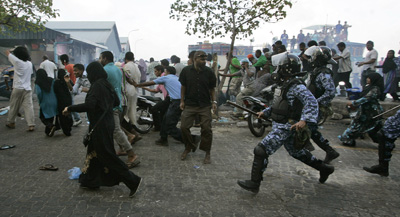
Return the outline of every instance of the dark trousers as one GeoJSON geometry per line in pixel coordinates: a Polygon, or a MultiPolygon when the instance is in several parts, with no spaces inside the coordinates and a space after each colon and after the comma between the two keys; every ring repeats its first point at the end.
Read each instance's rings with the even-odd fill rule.
{"type": "Polygon", "coordinates": [[[162,139],[167,139],[168,135],[172,136],[175,140],[182,141],[182,133],[180,129],[176,127],[177,124],[181,115],[180,103],[180,99],[171,99],[169,104],[168,109],[163,119],[160,131],[160,135],[162,139]]]}
{"type": "Polygon", "coordinates": [[[45,126],[45,134],[48,135],[49,135],[50,132],[52,127],[55,126],[56,126],[56,129],[60,129],[60,127],[57,116],[49,118],[45,118],[41,110],[40,111],[40,119],[45,126]],[[56,118],[55,120],[53,119],[56,118]]]}
{"type": "Polygon", "coordinates": [[[211,123],[212,119],[211,112],[211,106],[202,107],[192,106],[185,106],[185,107],[182,113],[181,119],[181,123],[182,137],[185,144],[186,149],[191,149],[196,147],[194,143],[192,135],[190,129],[193,125],[194,120],[197,114],[200,116],[201,136],[201,141],[199,149],[207,152],[211,150],[212,142],[212,134],[211,123]]]}
{"type": "Polygon", "coordinates": [[[160,130],[162,122],[170,103],[170,98],[168,95],[164,100],[156,103],[157,104],[153,106],[150,111],[152,115],[153,119],[154,126],[156,130],[160,130]]]}
{"type": "Polygon", "coordinates": [[[347,72],[335,73],[333,80],[334,80],[335,87],[337,87],[340,81],[346,82],[345,83],[345,87],[348,88],[352,88],[352,85],[349,79],[350,79],[350,75],[351,71],[347,72]]]}

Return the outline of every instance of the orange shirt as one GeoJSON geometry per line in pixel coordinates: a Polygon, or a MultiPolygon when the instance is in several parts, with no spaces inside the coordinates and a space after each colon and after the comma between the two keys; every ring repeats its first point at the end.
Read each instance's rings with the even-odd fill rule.
{"type": "Polygon", "coordinates": [[[74,74],[73,69],[74,64],[69,64],[65,66],[65,70],[69,73],[71,81],[75,84],[76,80],[76,78],[74,74]]]}

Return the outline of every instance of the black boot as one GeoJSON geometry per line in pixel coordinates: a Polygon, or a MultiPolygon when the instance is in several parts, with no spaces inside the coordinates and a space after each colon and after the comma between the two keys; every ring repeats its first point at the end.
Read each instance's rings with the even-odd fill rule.
{"type": "Polygon", "coordinates": [[[378,163],[380,164],[370,167],[363,167],[364,170],[370,173],[372,173],[387,177],[388,175],[389,177],[389,162],[387,161],[382,161],[378,163]]]}
{"type": "Polygon", "coordinates": [[[251,180],[238,180],[237,182],[239,186],[246,190],[250,191],[254,193],[258,193],[260,185],[260,183],[263,179],[262,177],[263,173],[263,169],[264,170],[266,166],[265,164],[265,160],[268,156],[265,151],[263,147],[263,146],[258,145],[254,150],[254,157],[251,174],[251,180]]]}
{"type": "Polygon", "coordinates": [[[379,164],[371,167],[363,167],[364,170],[371,173],[378,174],[385,177],[389,176],[389,161],[385,160],[386,159],[390,159],[391,155],[388,155],[384,153],[389,153],[392,151],[390,150],[386,150],[386,142],[387,138],[385,137],[381,131],[376,134],[376,137],[379,139],[378,144],[379,142],[378,148],[379,164]]]}
{"type": "Polygon", "coordinates": [[[318,146],[326,152],[326,156],[323,162],[326,164],[328,164],[333,160],[339,157],[341,155],[333,149],[329,144],[329,141],[327,140],[322,141],[324,142],[317,143],[318,146]]]}
{"type": "Polygon", "coordinates": [[[334,167],[324,163],[320,160],[316,160],[318,161],[314,161],[309,165],[312,167],[316,169],[320,172],[320,176],[319,181],[321,183],[325,183],[331,173],[332,174],[334,171],[334,167]]]}

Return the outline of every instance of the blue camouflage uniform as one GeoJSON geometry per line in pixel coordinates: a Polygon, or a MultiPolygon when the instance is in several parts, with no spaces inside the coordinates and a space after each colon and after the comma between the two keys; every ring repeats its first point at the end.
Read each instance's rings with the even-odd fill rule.
{"type": "Polygon", "coordinates": [[[392,151],[395,147],[394,141],[400,136],[400,111],[399,109],[395,115],[388,118],[385,123],[381,131],[386,139],[385,139],[383,159],[385,161],[390,161],[392,155],[391,153],[392,151]]]}
{"type": "MultiPolygon", "coordinates": [[[[327,109],[331,107],[331,102],[335,96],[335,87],[333,79],[331,75],[331,70],[325,67],[320,67],[315,69],[313,73],[317,73],[317,75],[314,79],[312,74],[310,78],[315,80],[309,82],[308,87],[310,88],[311,85],[313,85],[314,96],[315,96],[319,105],[319,109],[321,110],[321,107],[325,107],[327,109]]],[[[335,158],[336,158],[340,155],[335,151],[333,150],[329,144],[329,141],[325,139],[319,131],[317,123],[309,123],[308,126],[311,132],[311,139],[322,149],[328,154],[326,160],[324,161],[328,163],[335,158]]],[[[320,113],[324,111],[319,111],[320,113]]]]}
{"type": "Polygon", "coordinates": [[[354,119],[351,122],[350,126],[346,129],[342,135],[338,137],[344,144],[350,145],[354,145],[355,141],[360,135],[364,133],[368,133],[371,138],[376,142],[376,132],[379,131],[382,125],[382,121],[381,118],[373,119],[373,117],[383,112],[383,109],[379,102],[380,91],[378,87],[375,87],[369,91],[365,96],[359,99],[352,102],[352,106],[357,107],[357,112],[354,119]]]}
{"type": "MultiPolygon", "coordinates": [[[[291,124],[287,123],[279,123],[274,121],[272,125],[272,130],[261,142],[265,149],[267,155],[271,155],[274,153],[283,145],[290,155],[295,158],[309,165],[312,161],[316,161],[316,159],[309,151],[305,149],[297,150],[294,147],[294,136],[295,132],[294,130],[290,130],[291,124]]],[[[318,111],[318,104],[315,98],[307,88],[302,84],[295,84],[290,87],[287,93],[287,100],[289,105],[293,107],[294,100],[297,98],[304,105],[300,119],[310,123],[317,123],[318,111]]],[[[271,114],[271,107],[269,107],[263,111],[265,117],[269,117],[271,114]]],[[[268,158],[266,158],[265,163],[265,168],[268,163],[268,158]]]]}
{"type": "MultiPolygon", "coordinates": [[[[331,102],[335,96],[335,87],[333,79],[331,75],[332,74],[322,72],[320,73],[319,73],[315,79],[315,85],[317,89],[317,91],[320,91],[324,93],[322,95],[318,97],[319,96],[316,97],[319,104],[325,106],[329,106],[331,102]]],[[[319,71],[319,68],[315,69],[319,71]]]]}

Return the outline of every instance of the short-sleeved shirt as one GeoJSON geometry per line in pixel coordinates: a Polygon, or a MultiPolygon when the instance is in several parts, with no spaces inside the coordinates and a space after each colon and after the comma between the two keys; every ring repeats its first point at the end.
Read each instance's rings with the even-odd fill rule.
{"type": "Polygon", "coordinates": [[[190,65],[185,67],[182,71],[179,80],[182,86],[184,86],[186,90],[185,93],[185,105],[192,106],[197,106],[202,107],[211,106],[211,99],[210,90],[216,87],[216,77],[211,68],[205,67],[199,72],[195,69],[194,65],[190,65]]]}
{"type": "Polygon", "coordinates": [[[347,72],[352,71],[350,56],[350,52],[348,48],[345,48],[341,54],[339,55],[343,58],[339,59],[339,66],[338,73],[347,72]]]}
{"type": "MultiPolygon", "coordinates": [[[[121,103],[122,97],[122,72],[118,67],[113,64],[115,63],[108,63],[108,64],[104,66],[104,69],[107,73],[107,80],[113,87],[121,103]]],[[[122,107],[120,102],[119,106],[115,107],[114,110],[118,109],[118,110],[122,111],[122,107]]]]}
{"type": "Polygon", "coordinates": [[[368,64],[364,64],[363,66],[363,70],[365,70],[369,68],[373,70],[375,70],[375,66],[377,61],[378,53],[375,49],[370,50],[372,51],[368,51],[364,60],[364,62],[367,62],[371,60],[371,59],[375,59],[376,61],[374,63],[368,64]]]}
{"type": "Polygon", "coordinates": [[[73,71],[74,64],[69,64],[65,66],[65,69],[69,74],[71,80],[75,85],[76,79],[75,75],[73,71]]]}
{"type": "Polygon", "coordinates": [[[18,58],[12,54],[10,53],[8,56],[8,60],[11,62],[14,67],[14,73],[13,88],[16,89],[23,89],[29,91],[31,90],[31,75],[33,74],[33,70],[32,63],[29,61],[23,61],[18,58]]]}
{"type": "Polygon", "coordinates": [[[267,62],[267,57],[266,59],[265,55],[261,55],[259,59],[257,61],[253,66],[256,67],[263,67],[267,62]]]}
{"type": "MultiPolygon", "coordinates": [[[[230,73],[231,74],[233,74],[239,71],[240,69],[237,68],[232,65],[238,65],[240,66],[240,62],[237,58],[233,58],[232,60],[232,64],[231,63],[229,67],[230,73]]],[[[236,76],[234,77],[239,77],[237,76],[236,76]]]]}
{"type": "Polygon", "coordinates": [[[57,68],[56,64],[48,60],[43,61],[40,65],[40,68],[45,70],[49,78],[50,77],[54,79],[55,73],[54,73],[57,69],[57,68]]]}
{"type": "Polygon", "coordinates": [[[175,100],[177,99],[181,99],[181,82],[180,84],[179,79],[176,75],[170,74],[168,74],[168,75],[160,77],[154,80],[153,81],[157,84],[164,84],[164,86],[168,93],[170,97],[170,98],[175,100]]]}

